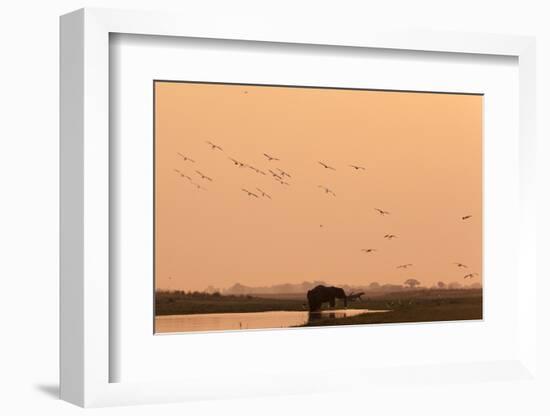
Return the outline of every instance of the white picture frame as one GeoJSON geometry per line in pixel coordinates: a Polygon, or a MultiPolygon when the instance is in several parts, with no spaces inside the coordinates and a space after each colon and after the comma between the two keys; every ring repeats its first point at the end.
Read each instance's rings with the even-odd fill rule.
{"type": "MultiPolygon", "coordinates": [[[[421,366],[420,362],[415,374],[421,379],[432,379],[444,369],[447,377],[473,382],[480,381],[475,372],[485,371],[484,377],[519,381],[536,378],[536,292],[535,185],[535,39],[528,37],[459,33],[385,32],[370,30],[329,32],[324,27],[305,33],[297,28],[280,26],[270,22],[227,22],[222,20],[206,23],[185,15],[100,9],[83,9],[61,17],[61,358],[61,398],[81,406],[99,406],[193,400],[200,398],[251,396],[266,394],[321,392],[350,388],[358,380],[313,382],[304,383],[304,375],[282,372],[260,381],[238,379],[229,384],[223,377],[218,382],[195,377],[180,381],[112,382],[110,367],[118,358],[110,347],[110,309],[114,308],[109,279],[112,263],[109,250],[110,232],[110,172],[113,168],[109,150],[109,35],[115,33],[284,43],[341,47],[374,48],[466,54],[503,55],[517,57],[519,68],[519,172],[520,221],[518,225],[518,268],[522,275],[522,285],[517,292],[518,346],[516,356],[507,360],[421,366]]],[[[371,368],[359,385],[403,376],[398,372],[371,368]]],[[[324,375],[331,376],[339,371],[331,369],[324,375]]]]}

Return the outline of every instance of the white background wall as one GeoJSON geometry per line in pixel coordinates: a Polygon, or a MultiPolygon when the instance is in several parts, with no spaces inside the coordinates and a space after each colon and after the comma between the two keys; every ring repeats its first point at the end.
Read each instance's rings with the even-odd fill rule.
{"type": "MultiPolygon", "coordinates": [[[[328,1],[316,0],[226,1],[144,0],[80,1],[58,0],[4,0],[0,14],[0,186],[2,198],[0,205],[0,319],[0,413],[8,415],[29,414],[76,414],[83,410],[57,400],[58,366],[58,16],[83,6],[171,10],[195,13],[205,19],[212,13],[227,15],[229,20],[232,14],[266,15],[283,23],[286,19],[302,23],[305,31],[310,21],[321,21],[331,27],[344,24],[360,27],[375,22],[389,25],[447,30],[536,35],[538,39],[539,156],[541,160],[539,177],[550,178],[550,164],[545,159],[550,153],[548,122],[542,123],[550,111],[550,14],[547,0],[398,0],[328,1]]],[[[389,388],[387,393],[372,397],[367,390],[361,397],[342,393],[318,396],[270,398],[199,403],[93,410],[100,415],[149,414],[156,411],[165,414],[340,414],[425,414],[428,410],[447,415],[484,414],[550,414],[535,399],[542,393],[527,388],[519,394],[518,387],[501,384],[497,385],[469,386],[429,386],[396,392],[389,388]]],[[[539,209],[541,241],[548,248],[549,222],[544,215],[550,207],[547,185],[539,209]]],[[[550,285],[542,280],[538,293],[549,293],[550,285]]],[[[546,351],[550,351],[549,335],[541,331],[546,351]]],[[[549,267],[541,263],[542,275],[550,278],[549,267]]],[[[539,310],[548,317],[549,308],[542,303],[539,310]]],[[[542,364],[548,366],[548,359],[541,353],[542,364]]]]}

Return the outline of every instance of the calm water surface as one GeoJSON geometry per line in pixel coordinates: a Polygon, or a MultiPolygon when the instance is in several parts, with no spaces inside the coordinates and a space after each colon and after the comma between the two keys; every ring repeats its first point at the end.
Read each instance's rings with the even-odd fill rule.
{"type": "Polygon", "coordinates": [[[326,318],[343,318],[365,313],[379,313],[384,311],[361,309],[347,309],[345,310],[330,310],[313,313],[311,314],[306,311],[277,311],[242,313],[193,314],[189,315],[179,315],[159,316],[155,318],[156,329],[156,333],[201,331],[231,330],[246,329],[273,328],[284,328],[302,325],[311,320],[326,318]]]}

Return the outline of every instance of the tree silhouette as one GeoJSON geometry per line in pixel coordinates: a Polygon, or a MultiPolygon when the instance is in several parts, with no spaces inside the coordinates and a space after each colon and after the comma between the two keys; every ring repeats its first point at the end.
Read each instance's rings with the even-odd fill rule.
{"type": "Polygon", "coordinates": [[[415,288],[416,286],[420,285],[420,281],[412,278],[405,281],[404,284],[405,285],[411,288],[415,288]]]}

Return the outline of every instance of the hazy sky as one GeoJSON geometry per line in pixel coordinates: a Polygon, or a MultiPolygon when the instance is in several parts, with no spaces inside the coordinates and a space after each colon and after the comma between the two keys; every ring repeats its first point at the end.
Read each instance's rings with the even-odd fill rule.
{"type": "Polygon", "coordinates": [[[321,280],[334,284],[402,283],[412,276],[428,286],[440,280],[465,282],[463,276],[471,271],[481,274],[467,283],[481,282],[482,248],[482,96],[342,90],[157,82],[155,86],[156,98],[156,284],[159,289],[202,290],[211,285],[222,289],[236,283],[253,286],[321,280]],[[290,173],[289,186],[280,184],[267,170],[278,168],[290,173]],[[229,157],[266,171],[264,176],[247,167],[236,167],[229,157]],[[199,189],[173,170],[178,169],[207,190],[199,189]],[[213,149],[204,141],[210,141],[222,147],[223,151],[213,149]],[[413,262],[413,267],[403,271],[396,266],[413,262]],[[453,262],[465,262],[469,269],[458,269],[453,262]],[[268,161],[263,152],[278,157],[280,161],[268,161]],[[391,215],[381,216],[374,208],[390,211],[391,215]],[[385,234],[394,234],[399,237],[391,241],[384,239],[385,234]],[[212,182],[201,178],[195,169],[212,178],[212,182]],[[327,194],[319,185],[329,187],[336,195],[327,194]],[[328,164],[337,170],[324,169],[317,161],[328,164]],[[379,250],[369,254],[362,252],[363,247],[379,250]],[[196,162],[185,161],[177,152],[192,158],[196,162]],[[258,194],[259,198],[247,195],[242,188],[258,194]],[[363,166],[367,170],[354,170],[349,164],[363,166]],[[273,198],[262,197],[258,187],[273,198]],[[464,215],[472,215],[471,219],[462,221],[464,215]]]}

